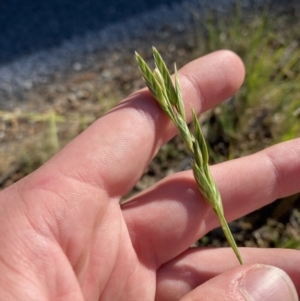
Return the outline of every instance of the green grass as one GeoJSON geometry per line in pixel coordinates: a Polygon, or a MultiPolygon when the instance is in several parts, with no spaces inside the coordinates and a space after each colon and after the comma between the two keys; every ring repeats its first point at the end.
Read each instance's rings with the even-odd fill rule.
{"type": "MultiPolygon", "coordinates": [[[[237,0],[237,4],[228,15],[221,15],[215,12],[211,12],[204,21],[196,17],[195,26],[206,28],[204,32],[194,27],[195,44],[194,51],[194,56],[220,49],[231,49],[241,56],[246,68],[246,76],[244,84],[238,93],[212,113],[216,130],[222,132],[221,142],[226,143],[228,150],[224,155],[212,154],[217,162],[241,156],[263,148],[270,144],[298,137],[300,133],[300,73],[299,20],[279,12],[269,11],[268,5],[261,11],[251,12],[242,10],[237,0]]],[[[219,149],[212,145],[211,150],[219,149]]]]}
{"type": "Polygon", "coordinates": [[[60,115],[53,110],[49,110],[40,113],[34,112],[20,112],[0,111],[0,120],[5,126],[10,134],[10,141],[6,143],[5,147],[0,149],[0,174],[5,174],[10,168],[14,169],[16,165],[22,166],[22,172],[24,176],[36,169],[53,155],[70,140],[95,120],[95,117],[82,113],[60,115]],[[6,156],[8,151],[12,156],[6,156]]]}
{"type": "Polygon", "coordinates": [[[243,264],[243,261],[224,215],[223,205],[219,191],[210,172],[208,161],[209,161],[208,151],[207,147],[198,118],[195,112],[192,108],[194,134],[191,133],[186,122],[184,104],[180,87],[176,65],[175,65],[174,84],[172,81],[171,76],[167,68],[163,59],[155,47],[153,50],[153,55],[156,67],[153,72],[140,55],[136,52],[136,60],[145,82],[152,95],[157,101],[161,108],[172,121],[178,130],[183,142],[188,150],[192,159],[191,163],[194,176],[196,182],[199,190],[205,199],[215,212],[223,229],[223,232],[229,244],[233,250],[240,264],[243,264]]]}

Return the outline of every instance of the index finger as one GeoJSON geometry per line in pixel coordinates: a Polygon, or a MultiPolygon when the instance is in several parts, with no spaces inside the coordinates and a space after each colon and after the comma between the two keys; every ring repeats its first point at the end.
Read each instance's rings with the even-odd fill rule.
{"type": "MultiPolygon", "coordinates": [[[[57,169],[66,176],[79,180],[86,183],[91,183],[104,190],[110,197],[118,197],[123,195],[131,189],[141,176],[149,163],[160,147],[176,134],[176,129],[164,114],[146,89],[143,89],[127,98],[106,115],[98,120],[67,146],[42,169],[57,169]]],[[[191,120],[190,107],[194,108],[197,113],[209,109],[232,95],[240,86],[244,77],[244,67],[240,59],[233,53],[229,51],[218,51],[191,62],[179,71],[179,78],[187,114],[187,120],[191,120]]]]}

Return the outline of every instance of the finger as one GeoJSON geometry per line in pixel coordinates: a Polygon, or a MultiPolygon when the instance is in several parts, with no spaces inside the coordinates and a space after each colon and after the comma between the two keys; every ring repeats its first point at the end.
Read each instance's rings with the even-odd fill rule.
{"type": "MultiPolygon", "coordinates": [[[[123,205],[123,215],[130,230],[133,242],[141,254],[147,254],[151,258],[155,258],[157,266],[168,261],[184,251],[194,242],[211,230],[219,225],[216,215],[200,194],[196,186],[191,170],[170,176],[162,181],[144,193],[135,197],[132,201],[123,205]]],[[[253,155],[214,166],[212,170],[223,199],[224,209],[227,220],[235,219],[263,206],[277,199],[300,191],[299,179],[300,169],[300,138],[277,145],[253,155]]]]}
{"type": "MultiPolygon", "coordinates": [[[[53,169],[58,170],[69,177],[104,188],[110,196],[119,196],[124,194],[136,183],[159,148],[177,132],[174,127],[150,95],[149,91],[145,89],[130,96],[109,113],[97,121],[53,158],[42,171],[38,172],[37,178],[53,169]]],[[[216,105],[234,93],[240,86],[244,77],[244,68],[240,59],[230,51],[219,51],[194,61],[180,70],[179,75],[183,96],[187,107],[188,117],[190,121],[190,107],[194,108],[198,113],[216,105]]]]}
{"type": "Polygon", "coordinates": [[[292,140],[270,147],[253,155],[217,165],[212,168],[213,175],[222,194],[226,211],[227,220],[232,220],[258,209],[278,199],[300,192],[300,138],[292,140]]]}
{"type": "MultiPolygon", "coordinates": [[[[235,256],[231,249],[227,248],[219,249],[200,249],[194,248],[187,251],[178,257],[162,266],[157,273],[157,283],[156,300],[166,301],[178,300],[191,291],[209,280],[225,272],[235,268],[237,264],[235,256]]],[[[300,292],[300,252],[295,250],[279,249],[267,249],[245,248],[240,248],[244,260],[247,265],[252,264],[263,264],[277,267],[285,271],[289,276],[293,282],[298,292],[300,292]]],[[[286,300],[284,297],[282,300],[286,300]]]]}
{"type": "Polygon", "coordinates": [[[254,265],[252,266],[246,265],[244,266],[240,266],[232,270],[219,275],[198,287],[179,300],[182,301],[196,301],[200,300],[223,301],[258,301],[262,300],[267,301],[279,301],[283,300],[288,301],[298,301],[298,298],[296,290],[292,282],[286,273],[278,268],[262,265],[254,265]]]}

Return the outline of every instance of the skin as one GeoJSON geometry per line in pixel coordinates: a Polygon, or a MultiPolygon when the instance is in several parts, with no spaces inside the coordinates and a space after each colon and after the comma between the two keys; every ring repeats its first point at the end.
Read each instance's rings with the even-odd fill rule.
{"type": "MultiPolygon", "coordinates": [[[[240,249],[246,265],[240,267],[231,249],[189,249],[190,245],[210,230],[218,226],[217,218],[197,190],[191,170],[167,177],[120,207],[119,201],[136,183],[160,147],[176,134],[175,128],[151,97],[147,90],[141,90],[127,98],[111,111],[93,124],[38,170],[0,193],[0,300],[62,300],[66,301],[101,300],[201,300],[226,300],[241,300],[238,292],[228,284],[258,263],[273,265],[283,269],[291,278],[298,292],[300,291],[300,256],[298,251],[274,249],[240,249]]],[[[226,218],[230,220],[240,217],[277,199],[300,191],[299,179],[300,169],[300,138],[274,146],[251,156],[212,166],[212,172],[222,195],[226,218]]],[[[191,106],[199,113],[213,107],[233,94],[242,84],[244,76],[244,66],[236,55],[228,51],[219,51],[195,60],[180,70],[180,81],[189,121],[191,106]]]]}

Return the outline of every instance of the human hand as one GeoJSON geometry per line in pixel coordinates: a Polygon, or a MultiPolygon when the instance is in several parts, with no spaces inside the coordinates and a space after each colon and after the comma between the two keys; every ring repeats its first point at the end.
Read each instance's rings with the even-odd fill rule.
{"type": "MultiPolygon", "coordinates": [[[[239,266],[231,249],[189,249],[191,244],[219,224],[211,209],[199,194],[191,170],[169,176],[127,203],[120,206],[119,201],[137,182],[159,148],[176,134],[175,128],[145,89],[130,96],[102,118],[98,120],[37,171],[0,193],[0,300],[73,300],[211,300],[215,301],[252,300],[297,300],[296,291],[300,292],[300,254],[294,250],[240,248],[246,265],[239,266]]],[[[270,148],[251,156],[213,166],[212,171],[221,193],[227,220],[235,219],[277,199],[300,191],[299,179],[300,169],[300,138],[270,148]]],[[[220,51],[199,59],[185,66],[180,72],[180,82],[190,121],[190,105],[199,113],[211,108],[234,93],[242,83],[244,75],[243,64],[232,52],[220,51]]]]}

